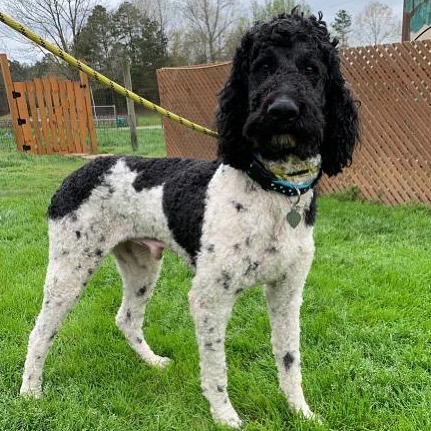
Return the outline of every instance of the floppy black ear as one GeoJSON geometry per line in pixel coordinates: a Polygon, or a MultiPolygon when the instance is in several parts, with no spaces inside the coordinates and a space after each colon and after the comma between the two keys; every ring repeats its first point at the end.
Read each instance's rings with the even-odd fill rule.
{"type": "MultiPolygon", "coordinates": [[[[346,83],[341,73],[340,66],[340,60],[337,51],[334,46],[330,61],[329,70],[329,80],[327,84],[326,95],[326,126],[323,144],[321,145],[322,168],[325,173],[330,176],[335,175],[341,172],[343,168],[350,165],[352,161],[352,154],[359,136],[359,131],[358,108],[359,102],[353,100],[351,92],[346,83]]],[[[332,43],[336,46],[336,41],[332,43]]]]}
{"type": "Polygon", "coordinates": [[[216,118],[219,137],[218,150],[218,155],[224,163],[228,164],[236,168],[244,170],[248,167],[251,161],[251,146],[243,135],[243,130],[248,114],[249,107],[248,100],[248,92],[249,60],[252,44],[252,37],[251,33],[247,33],[243,38],[240,45],[237,49],[233,60],[231,72],[227,81],[219,96],[219,107],[216,118]]]}

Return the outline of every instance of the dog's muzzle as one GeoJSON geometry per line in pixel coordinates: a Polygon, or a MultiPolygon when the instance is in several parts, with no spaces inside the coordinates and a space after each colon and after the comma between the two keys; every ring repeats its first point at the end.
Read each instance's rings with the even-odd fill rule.
{"type": "Polygon", "coordinates": [[[287,134],[281,134],[277,135],[273,135],[271,141],[271,145],[278,148],[290,149],[296,147],[296,140],[293,135],[287,134]]]}

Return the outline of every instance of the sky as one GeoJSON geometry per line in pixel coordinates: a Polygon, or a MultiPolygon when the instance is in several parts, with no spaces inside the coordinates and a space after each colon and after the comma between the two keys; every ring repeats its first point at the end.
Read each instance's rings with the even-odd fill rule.
{"type": "MultiPolygon", "coordinates": [[[[319,11],[323,11],[323,17],[327,22],[329,24],[333,22],[335,14],[341,9],[344,9],[353,16],[365,8],[365,7],[368,2],[359,0],[307,0],[307,2],[310,6],[313,13],[317,13],[319,11]]],[[[403,0],[378,0],[390,6],[399,17],[401,20],[403,11],[403,0]]]]}
{"type": "MultiPolygon", "coordinates": [[[[15,39],[25,39],[9,29],[2,23],[0,23],[0,53],[5,52],[10,59],[27,63],[31,63],[41,58],[40,50],[36,49],[29,50],[27,44],[27,49],[23,49],[23,45],[16,40],[11,39],[12,33],[15,39]]],[[[364,8],[368,2],[359,0],[306,0],[310,6],[314,14],[322,10],[324,19],[329,24],[333,23],[334,17],[338,10],[344,9],[354,16],[364,8]]],[[[389,5],[400,18],[402,18],[403,4],[403,0],[379,0],[383,3],[389,5]]],[[[121,0],[104,0],[103,3],[108,7],[117,7],[121,0]]],[[[252,1],[250,0],[242,0],[245,1],[252,1]]],[[[2,10],[0,5],[0,12],[2,10]]]]}

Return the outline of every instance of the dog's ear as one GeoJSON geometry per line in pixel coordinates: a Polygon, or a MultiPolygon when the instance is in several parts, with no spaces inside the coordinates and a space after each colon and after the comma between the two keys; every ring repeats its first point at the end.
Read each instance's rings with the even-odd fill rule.
{"type": "Polygon", "coordinates": [[[247,168],[251,161],[251,148],[247,140],[243,135],[243,131],[244,125],[248,116],[249,105],[248,96],[248,81],[250,62],[250,56],[253,40],[251,31],[242,38],[241,44],[237,49],[233,59],[231,73],[224,87],[219,94],[219,106],[216,119],[219,137],[218,150],[218,155],[222,162],[243,170],[247,168]]]}
{"type": "Polygon", "coordinates": [[[329,78],[326,89],[326,125],[324,139],[321,149],[322,163],[322,168],[325,173],[330,176],[335,175],[341,172],[343,168],[350,165],[352,161],[352,155],[357,141],[359,137],[358,102],[353,99],[351,92],[342,75],[340,67],[340,59],[335,46],[338,42],[334,41],[330,56],[329,65],[329,78]]]}

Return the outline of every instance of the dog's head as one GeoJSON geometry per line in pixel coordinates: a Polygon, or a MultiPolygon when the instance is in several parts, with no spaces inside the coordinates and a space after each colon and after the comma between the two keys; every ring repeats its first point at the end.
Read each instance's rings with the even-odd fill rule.
{"type": "Polygon", "coordinates": [[[320,155],[323,171],[329,175],[335,175],[351,162],[352,153],[358,136],[358,119],[357,108],[340,70],[340,62],[336,40],[331,40],[321,14],[307,18],[294,11],[290,14],[283,14],[266,23],[258,23],[244,35],[234,57],[231,74],[220,96],[217,118],[219,137],[219,155],[224,163],[243,170],[247,169],[255,150],[265,159],[275,161],[286,160],[292,154],[303,161],[320,155]]]}

